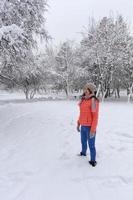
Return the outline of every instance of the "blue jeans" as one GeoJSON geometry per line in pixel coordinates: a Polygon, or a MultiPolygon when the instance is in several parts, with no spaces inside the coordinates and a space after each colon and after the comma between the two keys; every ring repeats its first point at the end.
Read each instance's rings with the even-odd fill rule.
{"type": "Polygon", "coordinates": [[[90,152],[90,159],[91,161],[95,161],[96,159],[96,154],[95,141],[95,137],[97,136],[95,136],[91,138],[90,137],[90,131],[91,127],[87,126],[81,126],[81,137],[82,151],[83,154],[86,154],[87,148],[87,141],[89,146],[90,152]]]}

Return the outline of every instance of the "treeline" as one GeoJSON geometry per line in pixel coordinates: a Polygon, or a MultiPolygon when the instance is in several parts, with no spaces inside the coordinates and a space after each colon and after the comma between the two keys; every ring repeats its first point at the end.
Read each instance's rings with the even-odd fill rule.
{"type": "Polygon", "coordinates": [[[126,89],[129,101],[133,92],[133,37],[130,33],[128,24],[121,15],[114,17],[113,16],[105,17],[98,21],[91,19],[86,29],[82,33],[82,38],[79,45],[72,41],[65,41],[55,48],[49,45],[47,42],[50,38],[47,31],[44,27],[46,19],[44,14],[47,10],[47,1],[41,0],[32,0],[19,1],[15,0],[10,2],[6,1],[0,9],[0,83],[7,89],[11,89],[13,88],[20,89],[24,92],[27,99],[34,97],[35,93],[43,90],[64,91],[67,96],[75,92],[80,91],[86,82],[91,81],[96,85],[98,89],[97,93],[102,99],[111,97],[114,94],[116,98],[120,98],[120,93],[121,89],[126,89]],[[36,38],[42,36],[45,40],[45,53],[36,53],[37,45],[36,38]]]}

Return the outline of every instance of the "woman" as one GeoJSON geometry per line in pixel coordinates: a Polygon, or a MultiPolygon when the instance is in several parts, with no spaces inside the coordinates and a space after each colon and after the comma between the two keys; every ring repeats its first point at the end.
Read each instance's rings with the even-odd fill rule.
{"type": "Polygon", "coordinates": [[[87,146],[87,141],[89,146],[90,152],[90,159],[89,163],[94,167],[95,167],[97,163],[96,160],[96,150],[95,146],[96,130],[98,121],[99,105],[99,101],[95,95],[96,89],[95,85],[93,83],[89,83],[84,86],[83,93],[81,100],[79,104],[80,109],[80,113],[79,118],[77,122],[77,129],[81,134],[81,141],[82,149],[80,153],[80,156],[86,156],[87,146]],[[81,125],[81,129],[80,127],[81,125]]]}

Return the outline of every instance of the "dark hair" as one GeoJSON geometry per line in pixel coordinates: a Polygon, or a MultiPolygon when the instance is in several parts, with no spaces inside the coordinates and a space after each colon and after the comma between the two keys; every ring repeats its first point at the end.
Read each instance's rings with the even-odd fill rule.
{"type": "MultiPolygon", "coordinates": [[[[87,90],[89,90],[90,94],[92,94],[92,92],[88,87],[87,90]]],[[[85,96],[85,92],[80,96],[84,96],[83,97],[85,96]]]]}
{"type": "Polygon", "coordinates": [[[98,101],[100,100],[96,97],[95,93],[94,95],[89,98],[94,98],[98,101]]]}

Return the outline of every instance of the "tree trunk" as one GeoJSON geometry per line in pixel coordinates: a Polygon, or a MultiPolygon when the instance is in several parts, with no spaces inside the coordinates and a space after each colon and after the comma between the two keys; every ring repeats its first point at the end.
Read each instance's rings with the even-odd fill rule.
{"type": "Polygon", "coordinates": [[[133,82],[130,88],[129,88],[128,101],[129,102],[130,102],[132,93],[133,87],[133,82]]]}
{"type": "Polygon", "coordinates": [[[120,90],[121,89],[117,88],[116,87],[117,97],[120,98],[120,90]]]}
{"type": "Polygon", "coordinates": [[[33,99],[35,94],[36,94],[36,90],[34,89],[33,89],[30,94],[30,99],[33,99]]]}
{"type": "Polygon", "coordinates": [[[100,83],[98,86],[97,94],[96,92],[96,97],[98,97],[100,95],[101,85],[100,83]]]}
{"type": "Polygon", "coordinates": [[[107,91],[107,89],[106,89],[103,94],[102,101],[104,101],[107,91]]]}
{"type": "Polygon", "coordinates": [[[64,89],[67,97],[68,97],[68,94],[67,87],[64,89]]]}
{"type": "Polygon", "coordinates": [[[26,86],[23,90],[26,98],[28,101],[29,97],[29,90],[26,86]]]}

